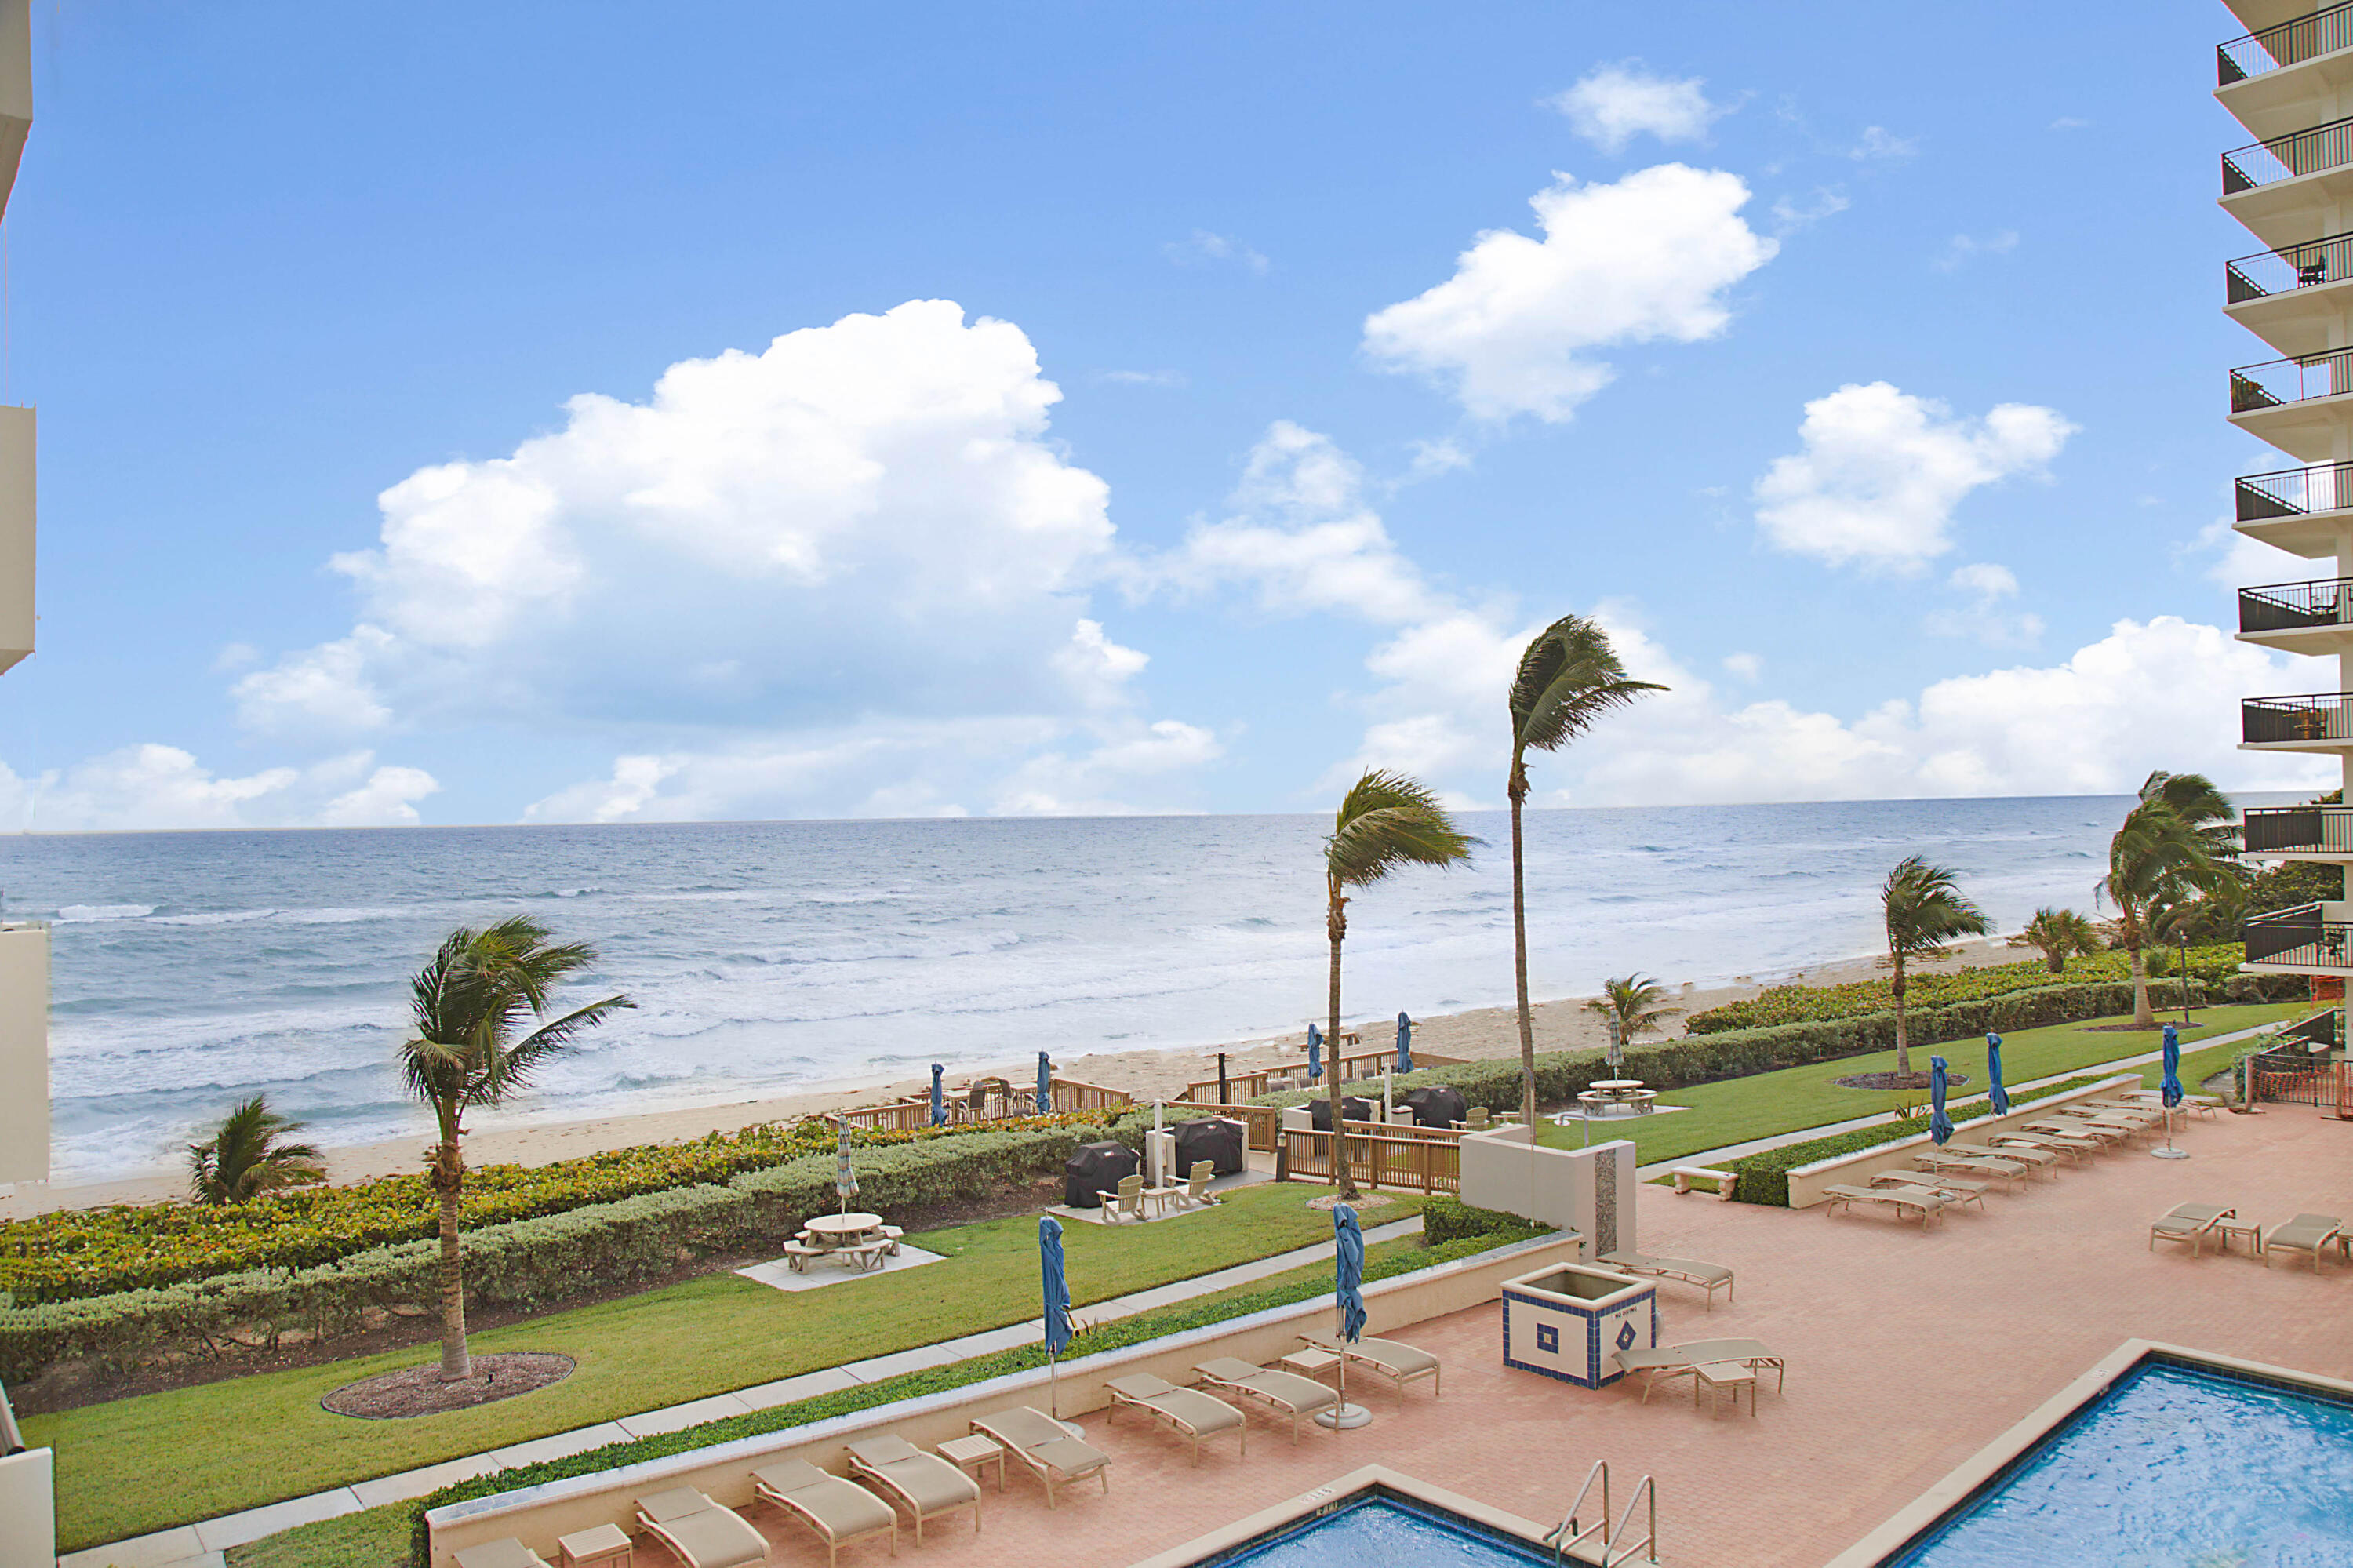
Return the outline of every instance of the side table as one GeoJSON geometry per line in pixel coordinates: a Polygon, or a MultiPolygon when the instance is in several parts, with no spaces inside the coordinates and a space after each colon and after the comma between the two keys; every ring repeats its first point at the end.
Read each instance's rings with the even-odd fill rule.
{"type": "Polygon", "coordinates": [[[2219,1238],[2221,1252],[2227,1255],[2234,1240],[2243,1239],[2247,1243],[2250,1255],[2260,1256],[2262,1252],[2260,1224],[2226,1218],[2217,1223],[2215,1229],[2219,1238]]]}
{"type": "Polygon", "coordinates": [[[1317,1347],[1308,1346],[1280,1358],[1279,1365],[1300,1375],[1320,1380],[1323,1373],[1340,1364],[1342,1358],[1334,1352],[1317,1347]]]}
{"type": "Polygon", "coordinates": [[[1005,1490],[1004,1449],[999,1444],[987,1435],[975,1434],[944,1441],[937,1446],[938,1454],[961,1468],[972,1470],[977,1482],[979,1468],[994,1460],[999,1493],[1005,1490]]]}
{"type": "Polygon", "coordinates": [[[633,1551],[630,1538],[616,1525],[607,1523],[558,1538],[561,1568],[633,1568],[633,1551]]]}

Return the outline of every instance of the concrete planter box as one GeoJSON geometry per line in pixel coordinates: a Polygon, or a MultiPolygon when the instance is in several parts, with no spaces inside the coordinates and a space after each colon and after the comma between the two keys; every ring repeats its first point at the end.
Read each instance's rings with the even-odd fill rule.
{"type": "Polygon", "coordinates": [[[1657,1341],[1656,1284],[1572,1261],[1506,1280],[1502,1287],[1504,1359],[1506,1367],[1536,1372],[1588,1388],[1602,1387],[1624,1375],[1612,1359],[1619,1351],[1654,1348],[1657,1341]]]}

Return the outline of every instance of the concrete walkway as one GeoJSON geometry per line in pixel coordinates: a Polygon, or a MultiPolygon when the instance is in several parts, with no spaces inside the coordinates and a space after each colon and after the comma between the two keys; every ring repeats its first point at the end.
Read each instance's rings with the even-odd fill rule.
{"type": "MultiPolygon", "coordinates": [[[[459,1480],[784,1404],[918,1371],[1036,1343],[1042,1338],[1043,1318],[655,1410],[66,1555],[58,1559],[58,1568],[225,1568],[223,1552],[305,1524],[424,1496],[459,1480]]],[[[1331,1246],[1318,1244],[1077,1308],[1073,1314],[1088,1324],[1105,1322],[1215,1293],[1331,1258],[1331,1246]]],[[[1370,1245],[1416,1235],[1421,1228],[1418,1215],[1365,1229],[1370,1245]]]]}
{"type": "MultiPolygon", "coordinates": [[[[1644,1181],[1669,1173],[1675,1166],[1701,1165],[1720,1167],[1726,1161],[1794,1143],[1825,1138],[1895,1120],[1892,1111],[1770,1136],[1637,1168],[1638,1178],[1644,1181]]],[[[2022,1083],[2004,1086],[2015,1097],[2037,1088],[2082,1077],[2106,1075],[2162,1059],[2162,1048],[2103,1064],[2088,1065],[2022,1083]]],[[[2282,1027],[2280,1023],[2267,1023],[2188,1044],[2184,1052],[2200,1051],[2272,1033],[2282,1027]]]]}

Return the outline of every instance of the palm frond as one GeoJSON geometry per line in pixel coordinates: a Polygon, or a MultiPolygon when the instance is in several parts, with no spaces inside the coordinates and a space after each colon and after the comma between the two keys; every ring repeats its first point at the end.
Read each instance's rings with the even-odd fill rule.
{"type": "Polygon", "coordinates": [[[1586,730],[1603,715],[1628,705],[1642,693],[1667,689],[1655,683],[1630,680],[1602,627],[1587,618],[1570,614],[1539,632],[1524,652],[1508,697],[1515,758],[1526,749],[1555,750],[1586,730]]]}
{"type": "Polygon", "coordinates": [[[1961,936],[1987,934],[1990,924],[1984,911],[1957,891],[1957,874],[1915,856],[1906,857],[1892,870],[1882,890],[1884,923],[1890,954],[1919,958],[1942,952],[1947,943],[1961,936]]]}
{"type": "Polygon", "coordinates": [[[1465,858],[1482,841],[1460,832],[1430,788],[1404,775],[1370,769],[1348,791],[1336,813],[1334,832],[1325,841],[1326,873],[1344,885],[1363,886],[1377,881],[1407,865],[1448,866],[1465,858]]]}

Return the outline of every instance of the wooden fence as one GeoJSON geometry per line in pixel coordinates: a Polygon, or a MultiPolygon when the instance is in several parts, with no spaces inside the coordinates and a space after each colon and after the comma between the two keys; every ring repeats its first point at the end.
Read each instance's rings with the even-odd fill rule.
{"type": "Polygon", "coordinates": [[[1222,1105],[1210,1101],[1189,1100],[1164,1102],[1163,1107],[1172,1120],[1193,1119],[1199,1117],[1221,1117],[1244,1122],[1246,1129],[1245,1147],[1253,1151],[1270,1153],[1276,1151],[1280,1124],[1280,1112],[1273,1107],[1239,1104],[1222,1105]]]}
{"type": "MultiPolygon", "coordinates": [[[[1292,1079],[1296,1087],[1303,1083],[1306,1069],[1303,1056],[1299,1063],[1279,1067],[1228,1074],[1225,1097],[1229,1101],[1248,1101],[1271,1091],[1270,1081],[1276,1078],[1292,1079]]],[[[1394,1067],[1396,1053],[1393,1046],[1377,1051],[1339,1056],[1334,1064],[1343,1083],[1366,1079],[1377,1079],[1381,1073],[1394,1067]]],[[[1219,1080],[1214,1078],[1187,1084],[1187,1099],[1197,1104],[1219,1104],[1219,1080]]],[[[1462,1060],[1415,1051],[1411,1057],[1416,1067],[1458,1065],[1462,1060]]]]}
{"type": "MultiPolygon", "coordinates": [[[[1460,1192],[1460,1151],[1457,1138],[1429,1136],[1439,1129],[1402,1129],[1377,1124],[1345,1121],[1343,1139],[1352,1178],[1358,1186],[1451,1193],[1460,1192]]],[[[1332,1133],[1285,1129],[1280,1135],[1277,1180],[1334,1181],[1335,1173],[1332,1133]]]]}
{"type": "MultiPolygon", "coordinates": [[[[978,1125],[1037,1115],[1035,1082],[1018,1083],[993,1077],[944,1090],[943,1106],[951,1125],[978,1125]]],[[[846,1122],[854,1129],[903,1130],[930,1127],[930,1096],[926,1093],[900,1101],[822,1115],[821,1119],[832,1126],[846,1122]]],[[[1130,1108],[1134,1101],[1128,1092],[1058,1077],[1050,1079],[1055,1113],[1130,1108]]]]}

